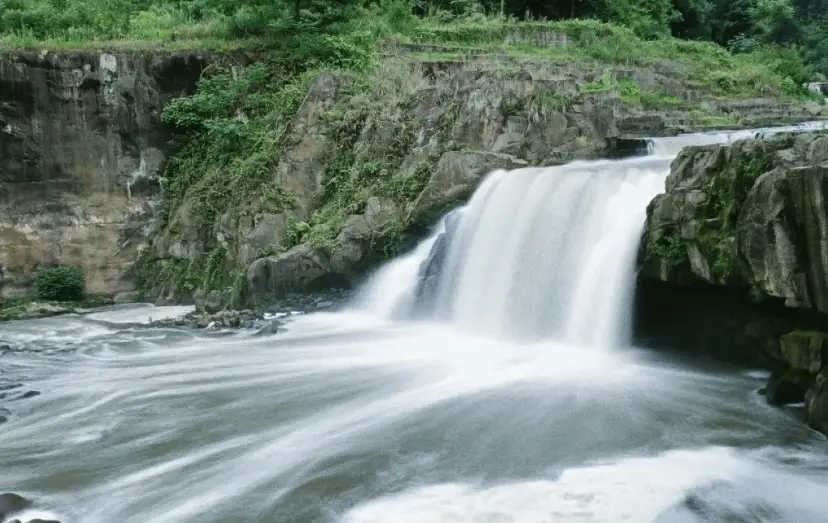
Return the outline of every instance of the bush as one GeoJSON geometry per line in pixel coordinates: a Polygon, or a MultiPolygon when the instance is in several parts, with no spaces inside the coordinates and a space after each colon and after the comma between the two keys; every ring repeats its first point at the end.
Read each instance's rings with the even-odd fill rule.
{"type": "Polygon", "coordinates": [[[35,281],[38,297],[43,300],[54,301],[74,301],[81,300],[84,296],[85,285],[82,270],[78,267],[57,267],[38,270],[35,281]]]}

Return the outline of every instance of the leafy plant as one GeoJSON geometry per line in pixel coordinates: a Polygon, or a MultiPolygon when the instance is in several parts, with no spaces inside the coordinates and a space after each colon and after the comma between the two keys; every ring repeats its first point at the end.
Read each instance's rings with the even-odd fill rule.
{"type": "Polygon", "coordinates": [[[72,267],[62,266],[58,267],[40,269],[35,276],[35,285],[39,299],[50,301],[77,301],[83,299],[85,291],[85,284],[82,270],[78,267],[72,267]]]}

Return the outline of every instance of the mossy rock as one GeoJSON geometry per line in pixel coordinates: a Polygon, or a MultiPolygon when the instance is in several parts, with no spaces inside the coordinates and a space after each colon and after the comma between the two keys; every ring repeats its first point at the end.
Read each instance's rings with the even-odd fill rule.
{"type": "Polygon", "coordinates": [[[793,370],[802,371],[812,374],[816,374],[824,369],[828,360],[828,333],[813,331],[798,330],[782,336],[780,342],[782,356],[793,370]]]}

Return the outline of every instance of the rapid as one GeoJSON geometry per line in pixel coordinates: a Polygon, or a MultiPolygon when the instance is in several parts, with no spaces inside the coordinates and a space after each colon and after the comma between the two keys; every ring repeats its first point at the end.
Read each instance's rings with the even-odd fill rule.
{"type": "Polygon", "coordinates": [[[816,523],[828,521],[828,442],[796,419],[795,409],[774,409],[757,393],[766,376],[762,371],[697,360],[631,344],[629,331],[637,249],[648,202],[663,189],[672,158],[686,145],[724,142],[744,137],[742,132],[653,139],[647,156],[490,173],[466,206],[445,218],[417,248],[379,269],[344,310],[292,316],[277,334],[146,327],[147,320],[180,314],[186,309],[135,305],[106,309],[96,313],[0,324],[0,416],[9,420],[0,424],[0,492],[15,492],[35,501],[35,508],[9,519],[58,519],[63,523],[624,523],[816,523]],[[430,292],[423,292],[423,272],[429,262],[439,265],[430,292]]]}

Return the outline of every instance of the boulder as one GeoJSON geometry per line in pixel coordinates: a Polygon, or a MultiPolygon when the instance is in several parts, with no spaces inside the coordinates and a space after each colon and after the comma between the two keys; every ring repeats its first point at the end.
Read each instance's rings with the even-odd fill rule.
{"type": "Polygon", "coordinates": [[[9,516],[22,511],[32,505],[31,501],[19,495],[12,493],[4,493],[0,495],[0,521],[4,520],[9,516]]]}
{"type": "Polygon", "coordinates": [[[203,289],[199,289],[194,293],[193,297],[196,310],[200,312],[215,313],[223,309],[225,304],[225,299],[223,293],[218,290],[207,291],[203,289]]]}
{"type": "Polygon", "coordinates": [[[828,133],[819,131],[762,136],[729,144],[685,148],[674,160],[664,193],[656,197],[648,207],[646,232],[642,244],[643,269],[639,277],[638,324],[670,336],[683,331],[674,323],[687,323],[687,338],[717,357],[732,353],[737,346],[742,360],[761,361],[774,370],[765,392],[768,402],[777,405],[805,401],[808,423],[828,434],[828,392],[825,383],[828,354],[828,334],[819,331],[828,324],[828,251],[825,247],[828,215],[828,133]],[[692,295],[693,307],[680,311],[674,303],[692,295]],[[652,299],[660,293],[673,296],[668,303],[652,299]]]}
{"type": "Polygon", "coordinates": [[[254,299],[260,302],[266,302],[274,298],[283,297],[286,293],[309,291],[318,285],[322,285],[323,281],[330,272],[330,259],[323,249],[309,244],[301,244],[284,253],[259,259],[252,263],[248,269],[246,275],[248,288],[254,299]]]}
{"type": "Polygon", "coordinates": [[[142,297],[141,292],[137,291],[129,291],[125,292],[117,293],[113,298],[114,304],[122,304],[135,303],[141,301],[142,297]]]}
{"type": "Polygon", "coordinates": [[[731,145],[717,145],[685,148],[674,161],[664,194],[657,196],[648,207],[645,272],[652,278],[680,283],[704,282],[715,285],[750,288],[756,294],[782,299],[791,307],[814,308],[828,314],[828,252],[821,248],[819,239],[828,226],[828,210],[824,204],[828,191],[828,136],[822,132],[783,133],[764,139],[738,141],[731,145]]]}
{"type": "Polygon", "coordinates": [[[412,222],[425,226],[431,225],[447,212],[468,199],[477,187],[485,175],[496,169],[514,169],[528,166],[527,162],[505,154],[476,151],[453,151],[442,154],[426,187],[414,202],[410,218],[412,222]]]}

